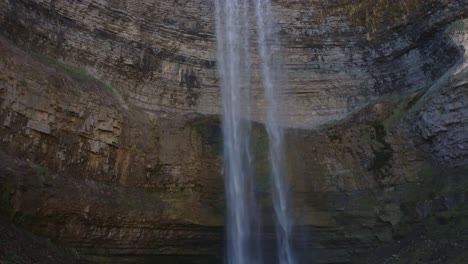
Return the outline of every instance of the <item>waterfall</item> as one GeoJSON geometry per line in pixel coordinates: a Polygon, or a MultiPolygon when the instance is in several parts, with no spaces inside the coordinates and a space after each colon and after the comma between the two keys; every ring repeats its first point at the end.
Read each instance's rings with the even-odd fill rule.
{"type": "Polygon", "coordinates": [[[248,0],[216,0],[217,52],[218,70],[221,82],[221,88],[223,111],[223,121],[222,125],[224,146],[224,170],[227,210],[226,216],[227,234],[226,248],[227,254],[227,263],[237,264],[258,263],[254,250],[255,246],[253,234],[258,233],[255,229],[255,203],[253,191],[250,144],[250,127],[249,123],[250,109],[249,90],[250,82],[249,69],[250,65],[249,54],[249,9],[248,0]]]}
{"type": "MultiPolygon", "coordinates": [[[[261,263],[258,241],[259,228],[256,222],[259,218],[257,214],[255,197],[253,189],[253,175],[251,163],[250,136],[250,87],[251,67],[249,38],[250,32],[250,0],[216,0],[216,27],[218,72],[221,83],[221,89],[223,120],[222,124],[224,145],[224,171],[227,209],[226,218],[227,233],[226,246],[226,262],[232,264],[246,264],[261,263]]],[[[265,121],[269,142],[270,168],[273,185],[272,195],[277,225],[278,256],[280,264],[292,264],[293,260],[290,243],[290,225],[285,181],[283,177],[283,132],[278,119],[281,113],[277,96],[278,84],[282,81],[280,67],[281,61],[277,59],[280,54],[279,43],[275,33],[272,17],[271,4],[269,0],[255,0],[254,7],[255,11],[257,49],[260,57],[260,70],[261,80],[264,88],[265,106],[265,121]]]]}
{"type": "Polygon", "coordinates": [[[291,228],[288,209],[288,200],[283,168],[283,130],[280,124],[281,113],[278,98],[278,94],[279,86],[282,82],[281,69],[282,64],[280,43],[277,35],[275,31],[275,26],[272,19],[274,16],[271,9],[271,4],[270,0],[255,0],[255,9],[257,29],[257,44],[261,62],[261,72],[264,91],[266,113],[265,122],[266,128],[269,140],[270,172],[273,183],[273,202],[277,224],[276,230],[278,245],[278,255],[280,264],[289,264],[294,263],[293,255],[290,242],[291,228]]]}

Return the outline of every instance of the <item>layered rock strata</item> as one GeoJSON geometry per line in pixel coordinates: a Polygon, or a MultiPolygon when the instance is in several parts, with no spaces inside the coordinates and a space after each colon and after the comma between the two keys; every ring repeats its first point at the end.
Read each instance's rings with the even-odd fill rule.
{"type": "Polygon", "coordinates": [[[2,242],[2,247],[0,250],[0,262],[5,263],[23,264],[34,263],[42,263],[59,264],[63,263],[78,264],[90,264],[90,262],[81,259],[76,252],[59,247],[51,243],[45,239],[38,238],[25,231],[18,228],[2,217],[0,217],[0,238],[2,242]]]}
{"type": "MultiPolygon", "coordinates": [[[[218,118],[219,100],[216,75],[211,1],[126,2],[122,1],[24,1],[0,2],[0,62],[0,126],[2,158],[0,169],[1,213],[37,235],[45,236],[91,254],[218,254],[222,251],[224,198],[221,159],[221,136],[218,118]]],[[[467,72],[462,62],[467,44],[466,21],[448,24],[467,15],[466,1],[361,1],[275,1],[285,51],[286,70],[292,83],[283,89],[290,128],[287,135],[288,174],[297,217],[296,244],[318,263],[363,263],[372,251],[409,235],[414,227],[432,217],[463,220],[464,214],[452,214],[465,203],[467,152],[467,72]]],[[[271,212],[265,139],[262,124],[253,129],[257,187],[266,220],[271,212]]],[[[259,98],[257,120],[261,120],[261,102],[259,98]]],[[[265,239],[273,239],[267,229],[265,239]]]]}
{"type": "MultiPolygon", "coordinates": [[[[20,45],[86,69],[93,75],[114,87],[125,100],[146,110],[170,116],[185,113],[220,114],[220,99],[216,74],[213,10],[214,6],[212,0],[184,1],[140,1],[136,2],[96,0],[76,1],[54,1],[28,0],[24,1],[5,1],[0,4],[0,21],[3,34],[20,45]]],[[[447,68],[453,65],[456,58],[460,53],[450,37],[436,30],[440,27],[467,14],[468,7],[464,0],[398,1],[354,0],[345,1],[276,1],[274,7],[279,19],[279,30],[285,55],[285,70],[289,81],[284,90],[284,107],[287,111],[286,123],[290,126],[312,128],[343,117],[381,95],[428,85],[442,75],[447,68]]],[[[254,97],[256,101],[256,119],[261,121],[263,104],[259,86],[254,84],[254,97]]]]}
{"type": "Polygon", "coordinates": [[[121,104],[111,88],[96,80],[80,70],[39,55],[32,56],[11,46],[6,40],[0,40],[0,49],[1,137],[1,150],[10,156],[28,161],[35,166],[24,173],[17,167],[9,167],[11,162],[5,157],[2,161],[2,197],[7,201],[5,209],[12,218],[23,222],[38,234],[62,241],[79,248],[96,248],[97,252],[142,253],[217,252],[222,239],[221,231],[223,202],[222,197],[223,184],[220,178],[219,149],[209,147],[206,142],[219,145],[218,138],[210,136],[220,128],[210,126],[210,120],[198,120],[195,116],[189,124],[186,120],[167,120],[148,115],[121,104]],[[206,239],[217,245],[214,251],[212,247],[198,250],[197,239],[206,239]],[[182,247],[182,236],[189,245],[182,247]],[[174,240],[171,247],[170,236],[174,240]],[[143,246],[159,240],[154,244],[143,246]]]}

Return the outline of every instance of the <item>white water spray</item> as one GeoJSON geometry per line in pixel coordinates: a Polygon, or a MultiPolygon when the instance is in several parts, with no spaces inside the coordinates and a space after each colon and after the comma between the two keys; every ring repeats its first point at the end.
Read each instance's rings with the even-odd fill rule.
{"type": "Polygon", "coordinates": [[[248,19],[249,9],[248,0],[216,0],[217,52],[218,70],[221,82],[221,89],[223,108],[223,113],[224,169],[227,210],[226,216],[227,232],[226,248],[227,252],[226,262],[232,264],[257,263],[254,250],[255,246],[252,233],[258,233],[255,229],[254,195],[253,190],[250,148],[250,107],[249,92],[250,81],[249,68],[250,64],[249,57],[249,32],[248,19]]]}
{"type": "Polygon", "coordinates": [[[266,105],[266,118],[265,122],[269,140],[269,148],[271,175],[273,182],[273,201],[277,223],[277,227],[278,255],[280,264],[290,264],[294,263],[293,253],[291,247],[291,226],[289,217],[287,188],[283,168],[283,130],[279,122],[281,114],[279,99],[278,101],[279,86],[282,82],[281,69],[282,62],[280,45],[273,21],[273,14],[270,0],[255,0],[257,28],[257,44],[261,60],[261,69],[266,105]]]}
{"type": "MultiPolygon", "coordinates": [[[[255,242],[255,236],[258,232],[255,222],[257,218],[252,182],[252,174],[250,148],[250,101],[249,97],[250,79],[249,35],[249,0],[216,0],[216,25],[218,70],[221,81],[221,89],[223,105],[224,168],[226,188],[227,212],[227,263],[234,264],[252,264],[261,262],[257,252],[258,248],[255,242]]],[[[289,215],[286,186],[283,173],[283,132],[278,119],[281,113],[278,98],[278,86],[282,80],[281,75],[281,64],[279,42],[275,33],[270,0],[254,0],[255,18],[257,29],[257,47],[260,59],[260,70],[264,90],[266,114],[265,122],[269,140],[269,148],[271,175],[273,186],[273,201],[277,223],[278,256],[280,264],[290,264],[294,263],[290,242],[291,227],[289,215]]]]}

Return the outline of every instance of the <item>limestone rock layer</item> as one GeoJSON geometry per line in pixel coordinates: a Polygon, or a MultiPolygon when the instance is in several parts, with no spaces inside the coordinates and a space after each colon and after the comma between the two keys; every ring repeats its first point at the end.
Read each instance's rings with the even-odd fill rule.
{"type": "MultiPolygon", "coordinates": [[[[54,1],[25,0],[21,1],[3,1],[0,5],[1,32],[20,45],[87,69],[90,73],[114,87],[125,100],[146,110],[168,115],[189,113],[220,114],[220,99],[216,72],[213,12],[213,1],[206,0],[186,1],[122,1],[114,0],[54,1]]],[[[311,128],[342,118],[353,111],[362,108],[368,101],[392,92],[427,86],[453,64],[460,52],[452,39],[438,30],[449,22],[467,14],[467,2],[462,0],[400,1],[309,1],[275,1],[275,9],[285,55],[285,69],[289,82],[283,89],[283,102],[286,113],[285,122],[289,126],[311,128]]],[[[255,120],[262,120],[263,99],[257,82],[255,82],[255,120]]]]}

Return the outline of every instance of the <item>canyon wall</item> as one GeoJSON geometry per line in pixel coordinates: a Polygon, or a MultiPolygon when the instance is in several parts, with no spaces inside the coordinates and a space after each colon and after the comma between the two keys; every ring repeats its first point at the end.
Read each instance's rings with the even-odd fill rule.
{"type": "MultiPolygon", "coordinates": [[[[83,68],[96,77],[115,88],[123,99],[145,110],[169,116],[185,113],[219,114],[221,100],[216,76],[214,22],[214,3],[210,0],[184,1],[110,1],[105,0],[67,1],[30,0],[26,1],[3,1],[0,5],[0,17],[3,34],[22,46],[83,68]]],[[[467,13],[466,1],[433,0],[429,1],[317,1],[275,1],[274,9],[278,15],[279,29],[285,55],[285,71],[289,81],[284,90],[284,108],[287,112],[285,121],[289,126],[311,128],[342,118],[351,112],[363,107],[368,101],[388,93],[426,86],[441,76],[445,69],[453,65],[455,59],[460,53],[450,37],[440,33],[437,29],[467,13]]],[[[255,114],[256,120],[262,120],[263,103],[259,85],[254,83],[254,97],[257,102],[255,114]]]]}
{"type": "MultiPolygon", "coordinates": [[[[221,254],[223,237],[224,193],[221,158],[222,148],[219,114],[220,102],[214,50],[213,2],[205,0],[187,1],[137,1],[93,0],[71,1],[12,0],[0,2],[0,159],[0,209],[3,214],[22,227],[90,254],[221,254]]],[[[466,202],[465,180],[451,181],[452,177],[464,178],[468,162],[468,123],[467,72],[464,62],[468,45],[467,23],[468,7],[466,1],[395,1],[373,0],[327,1],[304,0],[300,1],[274,1],[286,63],[285,69],[290,81],[283,89],[283,102],[286,110],[288,175],[296,214],[296,243],[319,263],[362,263],[373,250],[410,234],[414,226],[437,212],[446,212],[466,202]]],[[[254,143],[257,187],[265,218],[271,214],[265,136],[262,126],[262,102],[260,88],[254,79],[255,116],[254,143]]],[[[273,235],[265,230],[268,240],[273,235]]]]}

